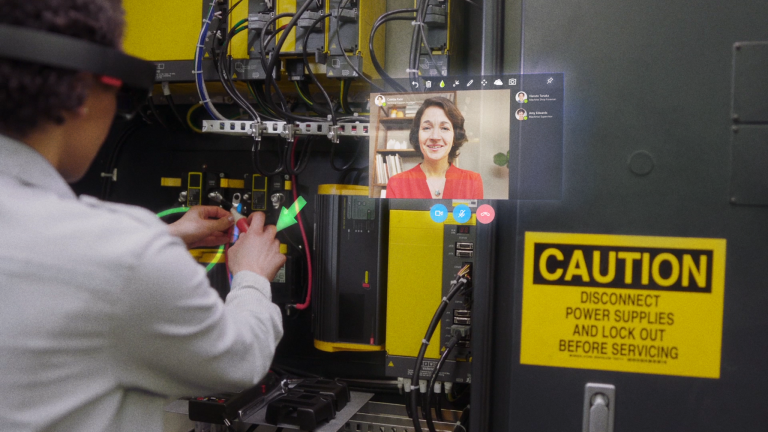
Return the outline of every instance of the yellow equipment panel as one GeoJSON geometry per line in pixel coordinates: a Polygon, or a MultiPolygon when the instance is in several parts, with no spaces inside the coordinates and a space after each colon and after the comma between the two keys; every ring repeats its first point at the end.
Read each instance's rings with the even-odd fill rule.
{"type": "Polygon", "coordinates": [[[141,0],[124,0],[123,5],[125,12],[126,25],[124,43],[124,49],[126,53],[152,61],[193,60],[196,44],[201,30],[203,11],[203,1],[191,2],[187,0],[165,0],[161,2],[141,0]]]}
{"type": "MultiPolygon", "coordinates": [[[[391,210],[390,215],[390,239],[389,250],[386,333],[386,348],[389,355],[416,357],[426,330],[435,311],[441,302],[442,294],[442,274],[444,225],[432,221],[428,211],[391,210]]],[[[439,358],[440,332],[436,331],[431,340],[426,353],[426,358],[439,358]]]]}
{"type": "MultiPolygon", "coordinates": [[[[459,225],[450,213],[445,223],[437,223],[432,220],[429,211],[390,210],[390,219],[386,337],[386,349],[389,356],[416,357],[428,326],[443,297],[443,263],[445,251],[444,239],[445,225],[459,225]]],[[[431,339],[425,358],[440,358],[441,331],[439,327],[431,339]]],[[[476,225],[475,215],[465,225],[476,225]]]]}
{"type": "MultiPolygon", "coordinates": [[[[197,43],[202,27],[202,20],[210,5],[210,1],[166,0],[161,2],[141,0],[124,0],[123,5],[125,12],[126,25],[124,43],[124,49],[126,53],[151,61],[193,60],[197,43]]],[[[236,58],[248,58],[246,32],[234,38],[230,44],[230,53],[236,58]]],[[[229,19],[229,27],[248,17],[247,1],[231,13],[229,19]]]]}

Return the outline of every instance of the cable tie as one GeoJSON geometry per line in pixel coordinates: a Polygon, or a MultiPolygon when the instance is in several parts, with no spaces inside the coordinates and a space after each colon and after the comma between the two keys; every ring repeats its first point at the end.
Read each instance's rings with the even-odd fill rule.
{"type": "Polygon", "coordinates": [[[447,297],[443,297],[442,301],[447,303],[448,301],[447,297]]]}
{"type": "Polygon", "coordinates": [[[417,69],[405,69],[406,73],[417,73],[420,71],[417,69]]]}
{"type": "Polygon", "coordinates": [[[425,339],[423,339],[422,342],[423,344],[428,345],[429,345],[429,341],[428,341],[425,339]]]}
{"type": "Polygon", "coordinates": [[[212,22],[206,18],[202,20],[203,23],[207,23],[209,24],[212,22]]]}
{"type": "Polygon", "coordinates": [[[192,73],[195,74],[202,74],[203,72],[202,70],[198,71],[199,70],[193,70],[192,73]]]}
{"type": "Polygon", "coordinates": [[[206,47],[202,44],[197,44],[196,46],[199,48],[204,48],[206,47]]]}

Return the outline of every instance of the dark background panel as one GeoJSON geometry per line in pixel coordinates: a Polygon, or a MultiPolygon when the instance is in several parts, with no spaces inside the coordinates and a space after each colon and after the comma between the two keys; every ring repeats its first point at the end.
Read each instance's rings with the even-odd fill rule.
{"type": "MultiPolygon", "coordinates": [[[[561,201],[524,201],[516,208],[501,206],[499,226],[516,224],[515,232],[500,240],[497,281],[508,280],[514,284],[513,319],[498,318],[494,340],[513,336],[512,347],[499,345],[494,372],[510,366],[512,378],[494,387],[494,398],[512,397],[491,414],[496,430],[580,430],[584,387],[588,381],[616,385],[615,431],[680,431],[765,430],[768,423],[765,407],[768,374],[763,361],[768,352],[766,308],[768,304],[766,261],[768,257],[768,207],[740,206],[729,203],[731,171],[731,85],[733,44],[738,41],[768,40],[768,3],[753,1],[643,2],[566,2],[548,0],[524,2],[519,12],[523,28],[522,73],[558,71],[565,73],[564,178],[561,201]],[[519,365],[522,282],[523,238],[530,231],[725,238],[727,242],[726,282],[720,380],[716,380],[519,365]],[[637,151],[645,151],[654,164],[648,173],[648,156],[631,159],[637,151]]],[[[510,295],[498,283],[497,307],[510,304],[510,295]]]]}

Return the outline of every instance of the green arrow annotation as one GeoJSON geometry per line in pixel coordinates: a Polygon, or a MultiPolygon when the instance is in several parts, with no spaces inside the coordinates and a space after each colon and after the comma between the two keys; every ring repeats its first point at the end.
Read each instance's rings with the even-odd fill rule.
{"type": "Polygon", "coordinates": [[[297,219],[296,218],[298,214],[306,204],[306,200],[302,197],[299,197],[289,208],[283,207],[280,214],[276,227],[278,232],[284,229],[297,223],[297,219]]]}

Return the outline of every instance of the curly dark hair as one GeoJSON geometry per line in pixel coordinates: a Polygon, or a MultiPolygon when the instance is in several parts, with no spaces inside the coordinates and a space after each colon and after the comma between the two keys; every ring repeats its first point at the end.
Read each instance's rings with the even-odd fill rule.
{"type": "MultiPolygon", "coordinates": [[[[19,138],[25,137],[43,122],[64,123],[63,112],[77,109],[84,103],[88,89],[79,72],[0,58],[0,132],[19,138]]],[[[20,26],[71,36],[114,48],[120,47],[124,25],[124,14],[120,0],[0,0],[0,24],[20,26]]]]}
{"type": "Polygon", "coordinates": [[[453,146],[449,152],[448,160],[451,164],[459,155],[459,149],[468,141],[464,127],[465,120],[462,114],[455,104],[448,99],[443,97],[434,97],[425,100],[422,105],[416,113],[410,130],[409,139],[412,146],[423,158],[423,154],[421,151],[419,141],[419,134],[421,119],[424,112],[427,108],[435,106],[441,108],[445,113],[452,125],[454,132],[453,146]]]}

